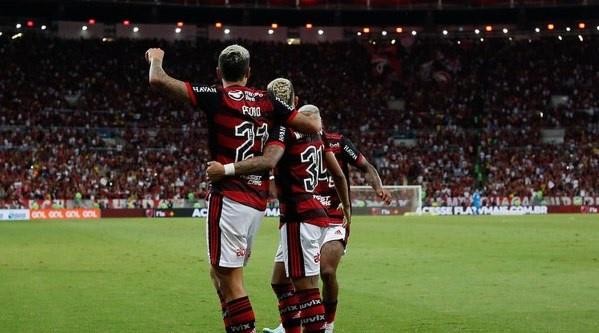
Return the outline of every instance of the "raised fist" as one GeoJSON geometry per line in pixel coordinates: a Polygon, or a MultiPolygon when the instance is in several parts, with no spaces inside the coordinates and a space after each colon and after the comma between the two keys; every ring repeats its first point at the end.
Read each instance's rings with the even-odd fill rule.
{"type": "Polygon", "coordinates": [[[157,60],[162,61],[164,57],[164,52],[162,49],[158,48],[151,48],[146,51],[145,56],[146,60],[150,63],[155,60],[157,60]]]}

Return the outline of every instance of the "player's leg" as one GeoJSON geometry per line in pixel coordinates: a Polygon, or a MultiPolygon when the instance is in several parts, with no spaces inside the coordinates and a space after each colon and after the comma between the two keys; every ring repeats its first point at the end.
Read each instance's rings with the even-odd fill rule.
{"type": "Polygon", "coordinates": [[[301,333],[301,326],[299,308],[299,300],[295,294],[295,290],[291,281],[286,275],[282,247],[280,242],[279,242],[272,274],[271,283],[272,288],[277,298],[280,317],[280,325],[274,329],[264,328],[263,333],[301,333]]]}
{"type": "Polygon", "coordinates": [[[211,280],[219,298],[220,303],[221,307],[221,311],[224,324],[226,329],[228,321],[228,318],[226,308],[226,301],[223,294],[220,289],[220,282],[219,282],[214,268],[211,265],[210,272],[211,280]]]}
{"type": "Polygon", "coordinates": [[[243,284],[243,267],[247,261],[247,257],[250,251],[251,233],[257,218],[261,218],[263,213],[252,208],[245,206],[223,197],[213,192],[209,199],[209,206],[207,226],[208,253],[213,272],[225,303],[226,312],[223,317],[227,331],[247,333],[255,332],[255,316],[249,299],[243,284]]]}
{"type": "Polygon", "coordinates": [[[334,240],[324,243],[321,249],[321,278],[323,283],[322,290],[322,294],[323,304],[325,308],[325,316],[327,324],[327,332],[332,332],[334,325],[338,300],[339,289],[336,272],[345,250],[343,243],[339,240],[334,240]]]}
{"type": "Polygon", "coordinates": [[[304,328],[304,333],[320,332],[324,333],[325,325],[326,324],[324,312],[325,312],[318,287],[318,279],[320,271],[320,246],[324,233],[323,228],[305,223],[286,223],[281,229],[282,248],[284,256],[286,273],[291,279],[293,283],[299,303],[300,317],[301,324],[304,328]]]}
{"type": "Polygon", "coordinates": [[[323,282],[322,292],[323,302],[325,309],[325,315],[327,323],[327,332],[333,332],[337,306],[339,290],[338,282],[336,272],[342,257],[345,253],[345,249],[348,233],[346,228],[341,224],[331,224],[326,230],[324,240],[321,249],[321,261],[320,265],[321,271],[321,278],[323,282]]]}

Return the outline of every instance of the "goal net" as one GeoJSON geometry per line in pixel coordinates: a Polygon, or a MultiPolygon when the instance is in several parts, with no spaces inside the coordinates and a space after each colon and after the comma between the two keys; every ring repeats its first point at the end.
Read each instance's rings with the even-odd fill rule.
{"type": "Polygon", "coordinates": [[[351,186],[352,212],[355,215],[393,215],[416,214],[421,212],[422,204],[422,189],[420,185],[404,185],[402,186],[383,186],[390,192],[392,199],[391,205],[387,205],[381,200],[370,186],[351,186]]]}

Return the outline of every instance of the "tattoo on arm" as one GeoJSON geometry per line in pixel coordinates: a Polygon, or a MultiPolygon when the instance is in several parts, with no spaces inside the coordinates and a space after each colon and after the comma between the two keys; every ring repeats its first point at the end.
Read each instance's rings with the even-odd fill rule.
{"type": "Polygon", "coordinates": [[[184,82],[176,79],[168,75],[164,70],[162,66],[162,61],[155,60],[150,64],[149,77],[150,85],[159,89],[165,94],[170,97],[178,100],[187,102],[189,99],[187,88],[184,82]]]}
{"type": "Polygon", "coordinates": [[[274,168],[284,153],[284,149],[280,146],[271,144],[266,147],[262,156],[255,157],[234,163],[235,169],[235,173],[239,175],[244,175],[251,174],[257,172],[267,171],[274,168]]]}
{"type": "Polygon", "coordinates": [[[383,185],[380,177],[377,170],[376,169],[373,165],[366,161],[365,164],[366,171],[365,178],[368,184],[376,191],[377,191],[381,190],[383,185]]]}

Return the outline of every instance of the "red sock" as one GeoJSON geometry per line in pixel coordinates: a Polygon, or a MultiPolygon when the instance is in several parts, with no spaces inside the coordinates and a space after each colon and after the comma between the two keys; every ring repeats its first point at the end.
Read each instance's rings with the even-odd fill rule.
{"type": "Polygon", "coordinates": [[[301,312],[300,314],[302,326],[304,327],[304,333],[324,333],[326,324],[325,315],[325,310],[320,297],[320,293],[318,287],[313,289],[301,290],[296,292],[299,299],[300,304],[299,308],[301,312]]]}
{"type": "Polygon", "coordinates": [[[280,314],[281,322],[287,333],[301,333],[301,325],[299,307],[299,300],[295,292],[293,285],[291,283],[287,284],[273,284],[272,288],[278,299],[278,305],[280,314]]]}
{"type": "Polygon", "coordinates": [[[227,304],[224,297],[220,291],[217,291],[218,296],[220,301],[221,306],[222,316],[224,322],[225,328],[229,325],[228,315],[227,310],[226,308],[227,304]]]}
{"type": "Polygon", "coordinates": [[[228,320],[226,329],[227,333],[255,333],[255,316],[248,296],[240,298],[231,301],[226,304],[228,320]]]}
{"type": "Polygon", "coordinates": [[[335,302],[324,302],[325,314],[326,321],[327,323],[331,323],[335,321],[336,312],[337,306],[337,301],[333,301],[335,302]]]}

